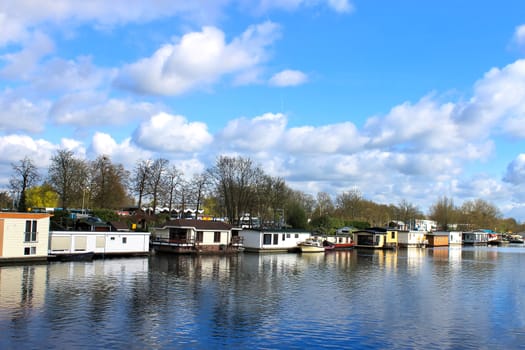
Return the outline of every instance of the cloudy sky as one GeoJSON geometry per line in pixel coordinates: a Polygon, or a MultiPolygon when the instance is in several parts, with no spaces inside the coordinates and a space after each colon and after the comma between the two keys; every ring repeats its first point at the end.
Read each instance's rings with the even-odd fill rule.
{"type": "Polygon", "coordinates": [[[131,170],[138,159],[165,157],[188,175],[210,167],[218,155],[243,155],[259,163],[268,174],[283,177],[291,187],[313,195],[322,190],[333,195],[358,188],[365,197],[380,203],[396,204],[405,199],[425,212],[441,195],[453,198],[456,204],[479,197],[498,206],[503,214],[525,222],[525,3],[521,0],[482,1],[466,0],[419,1],[335,0],[134,0],[91,0],[5,0],[0,2],[0,188],[6,188],[13,164],[29,155],[45,173],[52,153],[66,147],[82,158],[93,159],[102,153],[131,170]]]}

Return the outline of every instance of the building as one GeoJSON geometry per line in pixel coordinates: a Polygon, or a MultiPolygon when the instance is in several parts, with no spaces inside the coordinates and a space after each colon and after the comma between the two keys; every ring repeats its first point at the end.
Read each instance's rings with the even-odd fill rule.
{"type": "Polygon", "coordinates": [[[243,250],[243,240],[239,233],[240,229],[220,221],[215,221],[188,219],[178,219],[165,222],[162,226],[158,227],[152,228],[152,234],[153,238],[151,245],[153,249],[160,252],[179,253],[234,253],[243,250]]]}
{"type": "Polygon", "coordinates": [[[149,250],[150,232],[120,231],[50,231],[49,251],[50,257],[57,257],[92,252],[95,257],[130,256],[140,256],[149,254],[149,250]]]}
{"type": "Polygon", "coordinates": [[[48,252],[48,243],[50,220],[50,214],[44,213],[28,213],[0,212],[0,262],[7,261],[24,261],[47,260],[48,252]]]}
{"type": "Polygon", "coordinates": [[[425,247],[428,243],[426,236],[427,232],[425,231],[409,230],[411,231],[400,230],[398,233],[398,243],[399,247],[425,247]]]}
{"type": "Polygon", "coordinates": [[[473,231],[463,232],[462,237],[464,246],[465,245],[487,245],[488,241],[489,234],[489,230],[477,230],[473,231]]]}
{"type": "Polygon", "coordinates": [[[354,240],[356,243],[355,247],[358,248],[387,249],[393,249],[397,248],[398,242],[398,230],[394,229],[378,228],[368,228],[370,229],[360,230],[354,231],[354,240]]]}
{"type": "Polygon", "coordinates": [[[449,232],[445,231],[436,231],[432,232],[428,232],[426,236],[427,238],[429,248],[430,247],[434,247],[449,246],[449,232]]]}
{"type": "Polygon", "coordinates": [[[243,237],[245,250],[248,252],[256,252],[260,253],[267,252],[283,252],[298,251],[298,244],[311,237],[310,231],[285,229],[254,229],[243,229],[240,233],[241,237],[243,237]]]}

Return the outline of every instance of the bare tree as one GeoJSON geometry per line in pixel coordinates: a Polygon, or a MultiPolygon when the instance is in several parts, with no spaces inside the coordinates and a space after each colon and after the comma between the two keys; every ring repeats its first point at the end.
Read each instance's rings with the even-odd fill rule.
{"type": "Polygon", "coordinates": [[[52,157],[50,166],[48,170],[48,182],[58,194],[60,199],[60,204],[63,209],[69,209],[73,203],[79,205],[79,198],[83,198],[88,184],[88,167],[86,162],[82,160],[74,158],[72,151],[61,149],[56,152],[52,157]]]}
{"type": "Polygon", "coordinates": [[[249,211],[254,192],[257,177],[262,173],[260,169],[254,165],[250,159],[241,157],[232,157],[222,156],[217,159],[215,166],[208,171],[216,190],[217,196],[221,201],[225,209],[225,212],[231,223],[238,223],[241,216],[249,211]]]}
{"type": "Polygon", "coordinates": [[[155,160],[154,160],[150,168],[149,175],[147,179],[147,189],[150,196],[151,194],[153,211],[155,212],[158,202],[160,196],[163,191],[163,181],[165,180],[165,176],[168,170],[169,162],[167,159],[160,158],[155,160]]]}
{"type": "Polygon", "coordinates": [[[151,171],[151,160],[139,160],[136,164],[134,170],[133,168],[133,173],[131,181],[131,186],[132,192],[138,196],[138,209],[140,210],[142,207],[142,203],[143,199],[146,194],[148,178],[151,171]]]}
{"type": "Polygon", "coordinates": [[[130,200],[126,190],[127,181],[129,177],[128,173],[121,164],[114,165],[108,156],[102,155],[91,163],[91,183],[90,188],[92,197],[91,198],[94,209],[95,208],[115,209],[120,208],[125,205],[129,205],[130,200]]]}
{"type": "Polygon", "coordinates": [[[431,206],[429,215],[431,219],[436,221],[440,227],[444,230],[448,230],[450,225],[457,222],[458,215],[457,214],[457,209],[454,205],[453,199],[444,196],[441,197],[431,206]]]}
{"type": "Polygon", "coordinates": [[[40,179],[40,175],[37,168],[34,163],[28,156],[16,163],[12,163],[11,165],[14,172],[10,179],[10,188],[19,193],[19,197],[17,209],[18,211],[23,212],[27,211],[26,198],[26,190],[33,186],[37,184],[40,179]]]}
{"type": "Polygon", "coordinates": [[[196,215],[195,218],[197,218],[199,210],[201,206],[205,196],[208,192],[210,183],[210,179],[207,173],[203,173],[201,174],[195,174],[190,181],[190,185],[192,196],[193,201],[195,204],[196,215]]]}
{"type": "Polygon", "coordinates": [[[167,203],[170,213],[171,213],[175,206],[175,201],[177,197],[178,188],[182,183],[182,172],[178,170],[175,166],[173,166],[167,170],[165,174],[165,180],[163,196],[163,200],[166,205],[167,203]]]}

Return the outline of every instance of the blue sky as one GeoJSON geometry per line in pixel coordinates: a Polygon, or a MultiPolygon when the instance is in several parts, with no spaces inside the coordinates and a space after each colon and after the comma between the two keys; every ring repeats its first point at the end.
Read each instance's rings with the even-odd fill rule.
{"type": "Polygon", "coordinates": [[[165,157],[188,175],[210,167],[218,155],[240,155],[254,159],[271,175],[284,177],[291,187],[312,194],[323,191],[334,195],[357,187],[366,198],[390,205],[407,199],[425,212],[441,195],[453,198],[456,204],[479,197],[496,205],[504,215],[525,221],[525,17],[524,1],[503,0],[498,2],[460,1],[294,0],[134,1],[132,6],[125,0],[80,2],[71,0],[38,1],[6,0],[0,6],[0,188],[7,188],[11,164],[29,155],[45,173],[52,153],[61,148],[71,149],[80,158],[93,159],[102,153],[131,170],[138,159],[165,157]]]}

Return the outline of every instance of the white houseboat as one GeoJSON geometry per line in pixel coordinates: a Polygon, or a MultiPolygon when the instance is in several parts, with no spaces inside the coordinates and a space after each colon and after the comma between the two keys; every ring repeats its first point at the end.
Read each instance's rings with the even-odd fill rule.
{"type": "Polygon", "coordinates": [[[159,252],[174,253],[236,253],[243,250],[243,238],[239,234],[240,229],[220,221],[216,221],[189,219],[178,219],[168,221],[159,227],[152,228],[152,238],[151,245],[154,250],[159,252]]]}
{"type": "Polygon", "coordinates": [[[46,261],[48,256],[48,238],[49,232],[50,214],[44,213],[28,213],[6,212],[0,212],[0,262],[33,261],[37,260],[46,261]]]}
{"type": "Polygon", "coordinates": [[[310,231],[298,230],[261,229],[251,228],[253,229],[244,229],[239,233],[243,238],[245,251],[250,252],[285,252],[298,251],[298,244],[303,242],[312,237],[310,231]]]}
{"type": "Polygon", "coordinates": [[[398,247],[420,247],[424,248],[429,244],[426,237],[427,231],[418,231],[412,230],[408,231],[404,230],[400,230],[398,233],[398,247]]]}
{"type": "Polygon", "coordinates": [[[462,236],[463,245],[487,245],[488,241],[489,233],[487,230],[475,230],[473,231],[464,232],[463,231],[462,236]]]}
{"type": "Polygon", "coordinates": [[[88,260],[95,257],[130,256],[149,255],[150,232],[120,231],[50,231],[49,238],[49,254],[50,258],[60,260],[88,260]]]}

